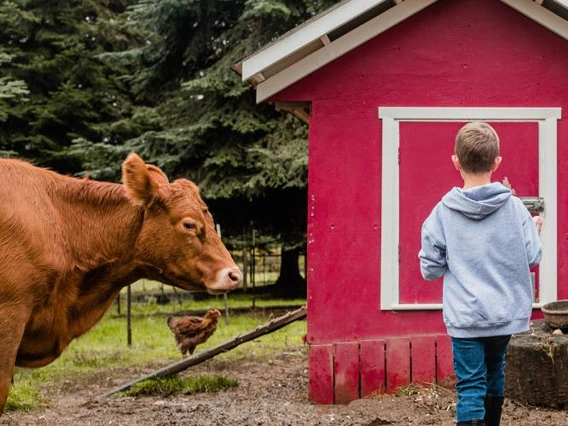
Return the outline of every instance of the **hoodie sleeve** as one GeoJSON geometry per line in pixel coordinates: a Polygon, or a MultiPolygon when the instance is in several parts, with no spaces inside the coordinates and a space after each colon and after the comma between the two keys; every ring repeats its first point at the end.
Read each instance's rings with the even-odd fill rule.
{"type": "Polygon", "coordinates": [[[443,276],[447,270],[446,251],[446,245],[440,241],[444,241],[441,224],[437,216],[434,211],[426,220],[422,226],[421,239],[421,249],[419,253],[420,265],[421,273],[424,279],[429,280],[434,280],[443,276]]]}
{"type": "Polygon", "coordinates": [[[528,263],[531,268],[539,264],[541,260],[542,256],[542,248],[540,238],[533,221],[532,217],[529,212],[529,214],[525,216],[525,220],[523,222],[523,229],[528,263]]]}

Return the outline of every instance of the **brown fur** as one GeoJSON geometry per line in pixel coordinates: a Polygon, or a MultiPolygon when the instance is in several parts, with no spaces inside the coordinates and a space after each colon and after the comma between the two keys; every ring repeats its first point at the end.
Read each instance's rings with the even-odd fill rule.
{"type": "Polygon", "coordinates": [[[26,367],[41,367],[55,360],[73,339],[83,334],[100,320],[121,288],[141,278],[149,278],[187,290],[204,290],[222,292],[236,288],[242,279],[242,274],[215,232],[213,220],[200,196],[196,185],[182,178],[171,183],[159,168],[147,164],[136,154],[130,154],[123,164],[123,185],[68,177],[13,159],[0,160],[0,312],[0,414],[7,398],[14,365],[26,367]]]}

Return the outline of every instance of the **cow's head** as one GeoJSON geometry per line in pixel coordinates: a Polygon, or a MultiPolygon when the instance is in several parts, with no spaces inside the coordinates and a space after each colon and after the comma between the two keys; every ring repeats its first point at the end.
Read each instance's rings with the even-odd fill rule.
{"type": "Polygon", "coordinates": [[[136,244],[136,258],[153,270],[150,277],[171,285],[187,290],[217,292],[223,292],[235,289],[242,280],[242,274],[216,232],[213,219],[199,193],[198,187],[187,179],[179,179],[170,183],[166,175],[157,166],[147,165],[137,154],[130,154],[123,164],[123,184],[128,198],[135,204],[144,208],[144,221],[141,232],[136,244]]]}

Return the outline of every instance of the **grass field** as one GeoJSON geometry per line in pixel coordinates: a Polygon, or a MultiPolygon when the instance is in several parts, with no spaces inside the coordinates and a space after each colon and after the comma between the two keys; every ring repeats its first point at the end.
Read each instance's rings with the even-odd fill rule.
{"type": "MultiPolygon", "coordinates": [[[[72,342],[59,359],[47,366],[39,369],[16,369],[6,409],[11,410],[18,409],[23,410],[42,405],[40,388],[44,385],[62,383],[78,375],[110,368],[146,365],[157,361],[174,362],[182,358],[174,342],[173,335],[166,324],[166,315],[173,313],[181,313],[185,310],[202,310],[212,307],[218,308],[223,312],[225,302],[223,296],[201,301],[184,301],[180,303],[161,305],[151,302],[137,303],[132,305],[132,346],[127,346],[127,323],[125,317],[116,315],[116,307],[111,308],[104,318],[89,332],[72,342]]],[[[228,352],[218,355],[222,359],[236,359],[252,355],[261,360],[272,353],[285,352],[289,346],[297,346],[302,344],[302,337],[306,332],[306,321],[296,321],[277,331],[246,343],[228,352]]],[[[260,315],[260,309],[246,314],[231,314],[229,324],[221,317],[217,330],[208,341],[197,347],[196,352],[215,346],[253,329],[269,320],[266,316],[260,315]]],[[[280,305],[301,306],[305,304],[305,300],[279,300],[256,300],[256,307],[280,305]]],[[[228,298],[228,308],[251,307],[250,296],[230,296],[228,298]]]]}

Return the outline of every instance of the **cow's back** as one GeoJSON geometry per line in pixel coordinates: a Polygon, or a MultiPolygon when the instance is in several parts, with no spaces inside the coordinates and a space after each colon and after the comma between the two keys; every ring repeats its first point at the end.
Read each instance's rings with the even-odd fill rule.
{"type": "Polygon", "coordinates": [[[6,290],[3,283],[10,282],[29,282],[40,279],[39,274],[50,274],[50,259],[57,259],[62,249],[60,218],[54,209],[49,195],[54,185],[60,184],[65,177],[44,169],[38,168],[19,160],[3,159],[0,163],[0,228],[0,261],[4,266],[0,271],[0,285],[6,290]],[[16,279],[15,275],[21,278],[16,279]]]}
{"type": "Polygon", "coordinates": [[[22,161],[10,159],[1,159],[0,164],[0,200],[0,220],[4,221],[13,220],[26,222],[33,227],[34,222],[30,219],[36,218],[36,224],[45,214],[50,212],[49,194],[54,186],[60,184],[66,179],[71,179],[45,169],[35,167],[28,163],[22,161]]]}

